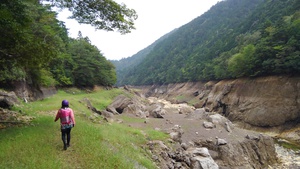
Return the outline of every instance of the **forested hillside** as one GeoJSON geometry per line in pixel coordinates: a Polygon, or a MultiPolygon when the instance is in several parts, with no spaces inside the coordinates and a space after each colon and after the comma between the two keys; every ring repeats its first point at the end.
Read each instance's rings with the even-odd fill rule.
{"type": "Polygon", "coordinates": [[[300,73],[300,1],[298,0],[226,0],[218,3],[205,13],[192,21],[174,31],[166,38],[157,43],[144,55],[139,57],[145,58],[135,64],[131,62],[131,67],[127,69],[122,69],[118,67],[131,58],[124,59],[117,63],[117,71],[123,71],[117,74],[119,85],[129,84],[136,85],[163,84],[190,81],[215,80],[231,78],[286,74],[296,75],[300,73]]]}
{"type": "Polygon", "coordinates": [[[123,77],[126,77],[126,73],[133,67],[138,66],[153,49],[153,48],[163,40],[165,39],[174,32],[176,31],[176,29],[163,36],[146,48],[142,50],[130,57],[121,59],[120,61],[116,60],[110,60],[115,66],[117,68],[117,72],[116,73],[118,78],[117,81],[117,85],[125,83],[122,81],[126,78],[123,77]]]}
{"type": "Polygon", "coordinates": [[[113,1],[103,2],[86,1],[81,3],[65,0],[0,0],[0,65],[0,87],[12,87],[15,82],[23,81],[33,86],[66,86],[89,87],[96,85],[112,85],[116,83],[116,74],[114,65],[105,58],[97,47],[93,46],[88,38],[82,36],[79,31],[77,39],[68,37],[68,31],[63,22],[56,19],[57,12],[53,10],[52,6],[61,9],[66,8],[72,11],[72,17],[80,23],[90,24],[96,28],[111,31],[117,30],[121,33],[129,33],[134,27],[133,21],[136,17],[135,11],[127,8],[123,5],[119,5],[113,1]]]}

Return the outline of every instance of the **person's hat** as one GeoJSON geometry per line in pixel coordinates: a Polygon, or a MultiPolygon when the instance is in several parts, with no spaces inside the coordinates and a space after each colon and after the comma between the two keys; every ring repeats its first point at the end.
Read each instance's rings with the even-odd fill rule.
{"type": "Polygon", "coordinates": [[[69,102],[67,100],[63,100],[62,103],[62,107],[69,107],[69,102]]]}

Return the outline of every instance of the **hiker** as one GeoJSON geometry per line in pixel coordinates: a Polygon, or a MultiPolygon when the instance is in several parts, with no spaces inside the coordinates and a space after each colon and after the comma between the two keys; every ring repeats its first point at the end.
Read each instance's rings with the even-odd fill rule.
{"type": "Polygon", "coordinates": [[[67,150],[67,146],[68,148],[70,146],[71,132],[72,127],[76,126],[75,125],[75,119],[73,111],[70,107],[69,109],[69,103],[67,100],[63,100],[62,102],[62,106],[58,111],[56,115],[56,117],[54,121],[55,122],[59,119],[60,119],[61,127],[61,134],[64,147],[64,150],[67,150]],[[67,136],[67,141],[66,138],[66,134],[67,136]]]}

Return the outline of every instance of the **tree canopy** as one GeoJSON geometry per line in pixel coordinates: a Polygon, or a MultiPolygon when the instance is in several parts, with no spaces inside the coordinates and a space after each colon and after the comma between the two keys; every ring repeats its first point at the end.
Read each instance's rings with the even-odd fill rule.
{"type": "Polygon", "coordinates": [[[134,25],[134,21],[138,17],[134,9],[130,9],[124,4],[119,4],[112,0],[40,0],[45,1],[51,2],[55,6],[61,8],[65,8],[69,9],[72,13],[71,18],[76,19],[80,23],[93,25],[96,29],[100,29],[110,31],[118,31],[123,34],[130,33],[132,29],[135,29],[134,25]]]}
{"type": "MultiPolygon", "coordinates": [[[[63,22],[56,19],[57,13],[52,10],[52,6],[48,4],[44,4],[37,0],[2,0],[0,3],[0,32],[1,36],[0,43],[0,86],[7,86],[16,81],[25,81],[31,85],[54,86],[68,86],[91,87],[94,85],[113,85],[116,81],[116,74],[114,65],[104,57],[99,49],[91,44],[87,37],[80,36],[76,39],[68,37],[68,31],[63,22]]],[[[92,25],[99,29],[112,30],[117,30],[123,33],[128,33],[133,27],[132,17],[135,15],[135,11],[126,8],[111,1],[53,1],[52,3],[61,7],[67,7],[73,11],[73,16],[77,16],[76,19],[80,20],[91,12],[87,7],[95,8],[93,10],[101,10],[99,4],[113,6],[109,9],[97,12],[110,13],[104,15],[99,18],[96,17],[88,19],[92,25]],[[102,19],[101,23],[94,23],[94,19],[102,19]],[[94,7],[87,3],[94,3],[94,7]]],[[[81,20],[85,23],[89,22],[81,20]]]]}

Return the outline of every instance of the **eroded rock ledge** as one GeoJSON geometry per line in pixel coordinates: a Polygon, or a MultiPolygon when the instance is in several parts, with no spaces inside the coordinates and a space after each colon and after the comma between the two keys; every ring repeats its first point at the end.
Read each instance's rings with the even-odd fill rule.
{"type": "Polygon", "coordinates": [[[206,107],[210,111],[214,111],[223,115],[233,122],[240,124],[241,127],[252,129],[275,132],[279,136],[285,137],[292,141],[300,143],[300,125],[298,125],[300,118],[300,77],[280,76],[268,76],[270,77],[248,78],[229,80],[202,82],[194,82],[164,85],[142,86],[134,87],[139,88],[143,95],[147,97],[151,96],[168,100],[174,103],[180,103],[185,102],[193,105],[197,108],[206,107]]]}
{"type": "MultiPolygon", "coordinates": [[[[172,147],[162,142],[154,140],[148,143],[154,160],[159,164],[160,168],[166,169],[193,168],[197,169],[212,168],[220,168],[225,169],[237,168],[250,169],[254,168],[258,169],[267,168],[289,168],[290,164],[283,167],[278,160],[274,142],[272,136],[290,136],[289,140],[300,141],[299,137],[300,129],[297,123],[300,118],[299,105],[300,77],[276,77],[271,76],[262,78],[227,80],[217,82],[172,84],[168,85],[135,87],[126,86],[125,89],[132,93],[137,94],[133,97],[119,96],[105,111],[97,112],[109,119],[113,119],[115,115],[126,114],[130,114],[146,120],[141,124],[128,124],[133,127],[151,127],[169,133],[172,147]],[[162,101],[155,100],[155,98],[159,98],[163,100],[168,100],[172,103],[176,103],[177,107],[173,107],[162,101]],[[254,129],[260,132],[250,131],[244,129],[254,129]],[[187,103],[194,106],[190,108],[187,103]],[[273,133],[270,137],[268,133],[273,133]]],[[[293,164],[295,167],[299,164],[293,164]]]]}
{"type": "Polygon", "coordinates": [[[132,116],[145,119],[144,123],[128,123],[133,127],[152,128],[166,132],[170,135],[169,145],[157,140],[153,140],[148,143],[154,161],[163,169],[184,169],[190,168],[197,169],[240,168],[250,169],[254,168],[259,169],[265,168],[278,162],[273,139],[269,136],[252,131],[241,129],[237,127],[229,120],[225,117],[217,113],[206,108],[195,108],[186,104],[172,104],[166,101],[152,97],[146,98],[135,95],[132,97],[128,97],[121,95],[116,98],[112,104],[108,106],[106,110],[99,113],[109,119],[117,119],[120,114],[134,115],[132,116]]]}
{"type": "Polygon", "coordinates": [[[153,141],[149,142],[150,149],[154,155],[153,159],[158,163],[159,163],[161,168],[166,169],[174,168],[211,169],[216,169],[221,168],[225,169],[229,168],[258,169],[271,167],[272,164],[277,163],[277,159],[273,141],[269,136],[261,135],[255,139],[246,139],[238,142],[234,142],[223,144],[216,144],[218,143],[210,140],[203,140],[196,142],[189,142],[189,144],[182,143],[176,150],[169,149],[162,142],[158,141],[153,141]]]}

